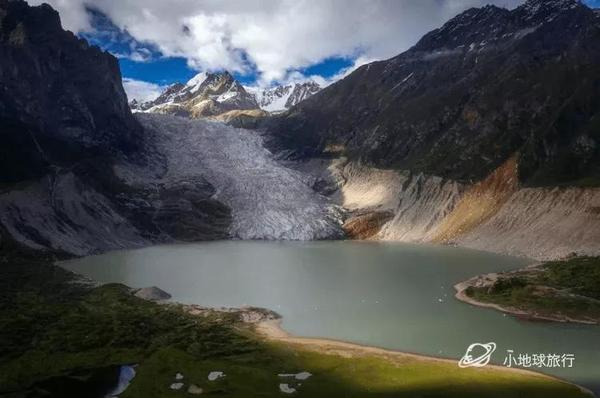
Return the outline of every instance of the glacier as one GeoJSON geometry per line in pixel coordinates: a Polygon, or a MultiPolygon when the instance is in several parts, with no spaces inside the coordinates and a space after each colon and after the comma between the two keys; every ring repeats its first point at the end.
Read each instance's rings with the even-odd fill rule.
{"type": "Polygon", "coordinates": [[[139,247],[160,243],[221,239],[307,240],[343,238],[342,221],[345,216],[344,210],[330,199],[314,190],[315,176],[288,163],[284,164],[263,146],[263,138],[258,131],[234,128],[220,122],[157,114],[137,114],[145,129],[144,150],[130,158],[117,156],[111,170],[98,164],[99,175],[79,175],[69,169],[55,168],[54,172],[37,180],[24,183],[0,193],[0,236],[3,230],[14,239],[31,248],[57,250],[77,255],[84,255],[111,250],[139,247]]]}
{"type": "Polygon", "coordinates": [[[231,237],[237,239],[294,240],[311,240],[343,237],[341,226],[344,213],[342,208],[311,188],[315,179],[299,170],[287,167],[263,146],[263,138],[259,132],[231,127],[221,122],[156,114],[137,114],[138,118],[152,139],[157,153],[161,155],[144,170],[124,164],[116,168],[117,175],[132,184],[159,184],[164,181],[191,180],[200,175],[216,188],[213,198],[231,208],[233,218],[230,230],[231,237]],[[161,159],[164,170],[157,174],[161,159]]]}

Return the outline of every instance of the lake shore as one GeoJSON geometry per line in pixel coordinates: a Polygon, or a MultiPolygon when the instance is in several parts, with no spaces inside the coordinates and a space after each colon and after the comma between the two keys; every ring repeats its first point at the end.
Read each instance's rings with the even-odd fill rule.
{"type": "MultiPolygon", "coordinates": [[[[258,322],[255,325],[255,330],[258,335],[269,341],[279,342],[291,345],[300,348],[315,351],[321,354],[328,354],[341,356],[347,358],[351,358],[369,356],[374,356],[395,363],[402,363],[409,359],[423,361],[450,364],[458,366],[458,361],[453,359],[429,356],[386,349],[378,347],[364,345],[337,340],[318,338],[298,337],[291,334],[282,328],[282,319],[271,319],[258,322]]],[[[486,365],[484,369],[490,369],[543,378],[562,382],[574,385],[583,392],[593,397],[597,396],[592,391],[569,381],[552,376],[524,369],[516,368],[508,368],[504,366],[494,365],[486,365]]]]}
{"type": "MultiPolygon", "coordinates": [[[[551,322],[568,323],[574,323],[590,325],[596,325],[599,323],[592,320],[576,318],[560,314],[541,314],[533,309],[522,309],[490,302],[484,302],[469,296],[466,291],[470,288],[486,288],[492,286],[502,274],[496,273],[490,273],[476,276],[453,286],[456,292],[455,298],[470,305],[497,310],[523,320],[551,322]]],[[[532,270],[540,265],[535,263],[524,270],[532,270]]]]}

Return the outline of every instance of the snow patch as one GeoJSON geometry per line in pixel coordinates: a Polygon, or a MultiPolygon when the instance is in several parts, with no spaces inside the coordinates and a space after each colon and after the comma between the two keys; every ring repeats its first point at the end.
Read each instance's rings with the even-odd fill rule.
{"type": "Polygon", "coordinates": [[[206,80],[208,76],[207,73],[203,72],[196,75],[187,82],[185,86],[190,87],[190,91],[191,93],[195,93],[199,90],[201,86],[206,80]]]}
{"type": "Polygon", "coordinates": [[[291,394],[296,392],[297,391],[295,388],[291,387],[286,383],[281,383],[280,385],[279,383],[279,388],[282,393],[291,394]]]}
{"type": "Polygon", "coordinates": [[[208,376],[208,380],[210,381],[214,381],[226,376],[223,371],[211,371],[208,376]]]}

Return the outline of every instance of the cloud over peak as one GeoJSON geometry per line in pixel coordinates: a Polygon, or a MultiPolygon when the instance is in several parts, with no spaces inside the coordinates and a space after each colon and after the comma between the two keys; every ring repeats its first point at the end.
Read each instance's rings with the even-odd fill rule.
{"type": "Polygon", "coordinates": [[[407,49],[424,34],[466,8],[491,3],[511,7],[521,2],[520,0],[373,0],[248,0],[232,1],[210,0],[180,0],[167,2],[162,0],[28,0],[32,5],[47,1],[59,11],[65,28],[78,32],[92,29],[86,8],[92,7],[106,15],[119,28],[127,31],[135,40],[152,44],[165,56],[185,57],[192,68],[203,71],[225,69],[243,74],[256,74],[259,81],[268,82],[285,79],[292,72],[309,66],[331,57],[348,57],[352,59],[379,59],[391,57],[407,49]]]}

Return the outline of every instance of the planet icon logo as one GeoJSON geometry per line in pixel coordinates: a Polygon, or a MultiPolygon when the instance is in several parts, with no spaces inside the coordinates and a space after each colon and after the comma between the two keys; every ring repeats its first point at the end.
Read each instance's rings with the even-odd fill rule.
{"type": "Polygon", "coordinates": [[[492,342],[487,343],[474,343],[470,345],[467,349],[465,354],[458,363],[459,368],[478,367],[484,367],[490,362],[491,356],[496,349],[496,343],[492,342]]]}

